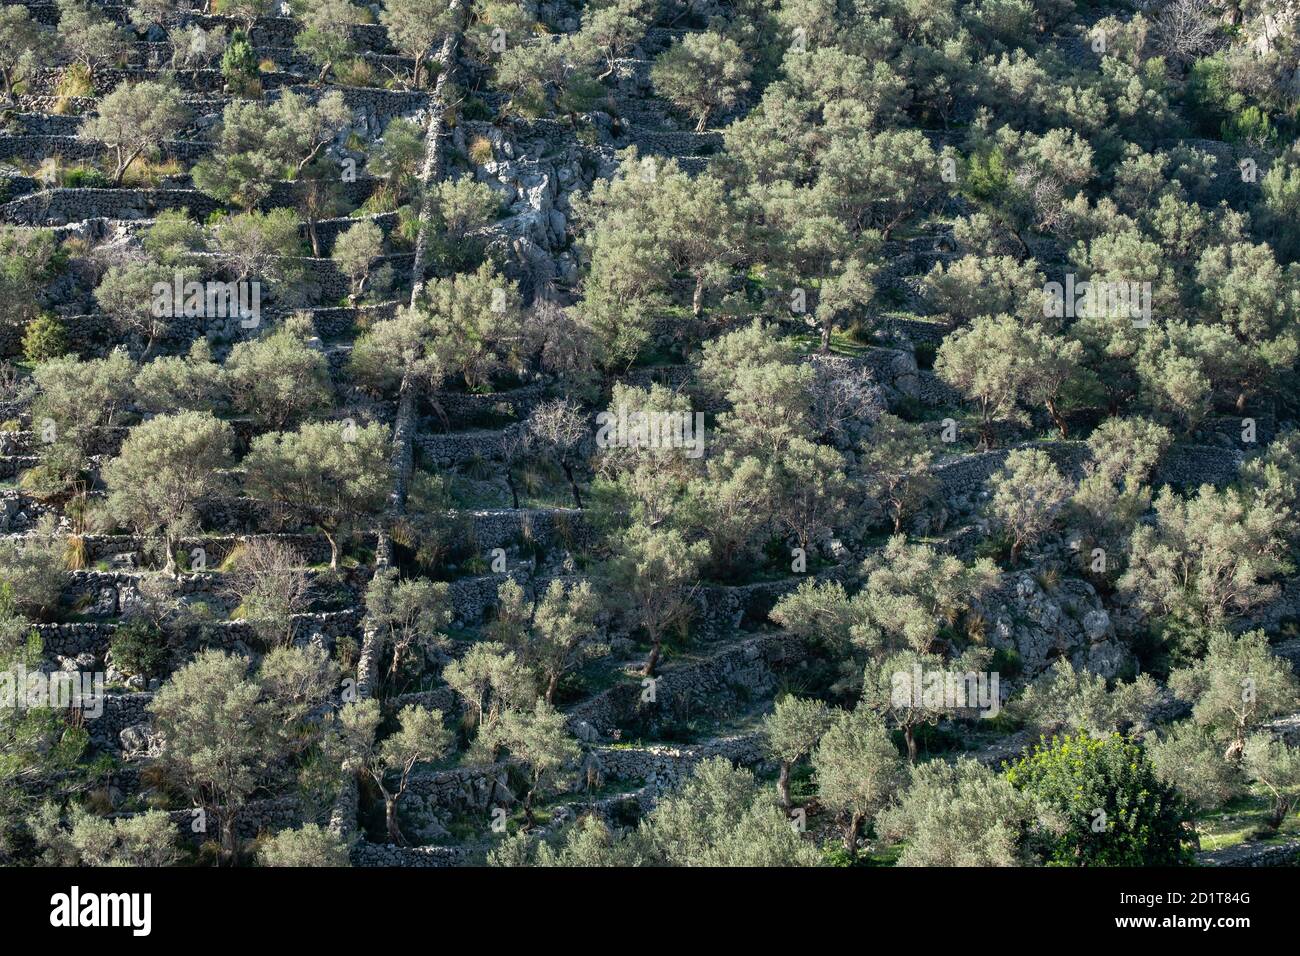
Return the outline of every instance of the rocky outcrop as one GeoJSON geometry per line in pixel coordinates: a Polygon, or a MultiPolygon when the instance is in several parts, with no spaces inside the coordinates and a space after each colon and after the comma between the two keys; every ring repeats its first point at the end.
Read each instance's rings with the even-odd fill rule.
{"type": "Polygon", "coordinates": [[[1109,677],[1117,676],[1130,661],[1130,652],[1117,636],[1109,615],[1092,585],[1078,578],[1063,578],[1048,591],[1031,574],[1023,573],[1009,577],[995,593],[979,602],[978,606],[989,623],[988,639],[991,646],[1015,652],[1019,660],[1023,676],[1031,678],[1051,666],[1055,658],[1064,657],[1076,666],[1109,677]]]}

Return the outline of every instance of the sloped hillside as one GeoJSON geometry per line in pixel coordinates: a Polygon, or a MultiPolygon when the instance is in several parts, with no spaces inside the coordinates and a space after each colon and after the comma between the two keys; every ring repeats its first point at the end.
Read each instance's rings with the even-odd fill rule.
{"type": "Polygon", "coordinates": [[[591,0],[387,0],[5,2],[0,13],[0,567],[0,862],[10,865],[1127,865],[1293,863],[1300,843],[1299,639],[1300,443],[1295,428],[1300,329],[1300,24],[1292,7],[1197,0],[1119,6],[1047,0],[591,0]]]}

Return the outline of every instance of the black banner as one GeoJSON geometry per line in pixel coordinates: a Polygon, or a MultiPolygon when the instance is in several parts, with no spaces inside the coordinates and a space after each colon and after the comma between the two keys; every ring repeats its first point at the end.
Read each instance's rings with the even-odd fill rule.
{"type": "Polygon", "coordinates": [[[452,932],[504,924],[540,937],[609,924],[616,933],[707,910],[714,915],[699,931],[731,940],[738,936],[764,940],[772,922],[820,934],[842,917],[846,927],[868,920],[924,941],[963,938],[982,929],[995,933],[1068,930],[1069,939],[1180,936],[1194,933],[1213,938],[1260,930],[1279,932],[1293,924],[1297,871],[1291,868],[1130,870],[1072,869],[954,870],[880,868],[801,870],[570,870],[449,868],[445,869],[167,869],[0,870],[0,911],[15,934],[77,934],[80,941],[113,939],[116,945],[187,942],[260,927],[281,927],[300,942],[375,942],[377,926],[402,935],[415,929],[437,933],[441,919],[452,932]]]}

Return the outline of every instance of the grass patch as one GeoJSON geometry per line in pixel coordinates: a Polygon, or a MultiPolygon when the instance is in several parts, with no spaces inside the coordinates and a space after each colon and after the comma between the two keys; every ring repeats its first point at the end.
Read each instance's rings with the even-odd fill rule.
{"type": "Polygon", "coordinates": [[[73,64],[64,69],[57,82],[54,90],[56,101],[51,111],[57,115],[66,115],[74,112],[71,99],[93,97],[94,90],[90,72],[83,64],[73,64]]]}
{"type": "Polygon", "coordinates": [[[182,175],[186,171],[184,165],[174,158],[158,161],[152,161],[143,157],[137,157],[124,172],[121,186],[151,188],[156,187],[164,177],[182,175]]]}
{"type": "Polygon", "coordinates": [[[1282,842],[1300,837],[1300,814],[1291,814],[1275,832],[1266,827],[1272,802],[1256,788],[1252,788],[1250,793],[1234,799],[1218,810],[1203,816],[1197,821],[1202,851],[1219,850],[1249,842],[1270,843],[1282,842]]]}

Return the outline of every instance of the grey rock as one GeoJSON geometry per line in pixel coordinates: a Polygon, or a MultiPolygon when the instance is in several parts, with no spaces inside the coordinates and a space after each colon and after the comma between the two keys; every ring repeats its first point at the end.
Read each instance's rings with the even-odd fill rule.
{"type": "Polygon", "coordinates": [[[156,757],[162,753],[162,736],[154,731],[148,723],[137,723],[124,728],[119,735],[124,756],[141,756],[156,757]]]}
{"type": "Polygon", "coordinates": [[[1111,625],[1108,613],[1103,609],[1097,609],[1087,612],[1084,616],[1082,622],[1085,633],[1091,641],[1095,642],[1103,640],[1111,630],[1111,625]]]}

